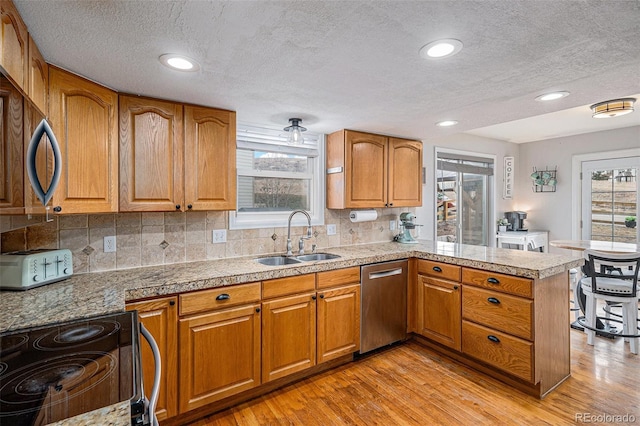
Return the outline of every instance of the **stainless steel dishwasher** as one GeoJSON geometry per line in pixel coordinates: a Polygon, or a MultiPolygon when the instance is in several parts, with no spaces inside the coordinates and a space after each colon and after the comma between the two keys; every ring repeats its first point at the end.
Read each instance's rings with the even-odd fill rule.
{"type": "Polygon", "coordinates": [[[407,274],[408,264],[407,260],[401,260],[361,266],[361,319],[360,342],[360,353],[364,353],[406,338],[407,320],[407,274]]]}

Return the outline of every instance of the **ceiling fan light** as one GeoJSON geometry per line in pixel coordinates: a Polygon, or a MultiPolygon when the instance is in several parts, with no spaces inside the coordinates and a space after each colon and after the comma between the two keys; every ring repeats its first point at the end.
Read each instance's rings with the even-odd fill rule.
{"type": "Polygon", "coordinates": [[[601,102],[590,106],[593,118],[609,118],[616,117],[628,114],[634,111],[634,106],[635,98],[622,98],[601,102]]]}
{"type": "Polygon", "coordinates": [[[300,145],[304,143],[304,139],[302,133],[308,129],[299,125],[299,123],[303,120],[299,118],[290,118],[289,121],[291,125],[284,128],[283,130],[288,132],[287,143],[293,145],[300,145]]]}

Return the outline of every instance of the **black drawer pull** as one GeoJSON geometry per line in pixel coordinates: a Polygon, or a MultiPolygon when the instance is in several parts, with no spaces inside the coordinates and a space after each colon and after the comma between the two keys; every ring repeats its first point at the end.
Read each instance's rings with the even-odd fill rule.
{"type": "Polygon", "coordinates": [[[432,269],[436,272],[442,272],[442,269],[440,267],[436,266],[435,265],[432,269]]]}
{"type": "Polygon", "coordinates": [[[487,281],[488,282],[492,284],[498,284],[500,283],[498,279],[491,277],[492,278],[488,278],[487,281]]]}
{"type": "Polygon", "coordinates": [[[172,300],[169,302],[170,306],[174,306],[175,304],[175,300],[172,300]]]}
{"type": "Polygon", "coordinates": [[[487,301],[493,304],[500,304],[500,303],[499,299],[498,299],[494,297],[490,297],[486,300],[489,300],[487,301]]]}
{"type": "Polygon", "coordinates": [[[493,335],[488,335],[487,338],[491,341],[495,343],[500,343],[500,339],[497,337],[493,335]]]}
{"type": "Polygon", "coordinates": [[[230,295],[228,294],[221,294],[216,297],[216,300],[226,300],[230,299],[230,295]]]}

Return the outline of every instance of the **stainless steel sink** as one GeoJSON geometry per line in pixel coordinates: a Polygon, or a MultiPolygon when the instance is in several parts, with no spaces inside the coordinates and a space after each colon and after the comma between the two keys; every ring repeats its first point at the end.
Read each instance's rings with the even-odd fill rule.
{"type": "Polygon", "coordinates": [[[339,258],[341,257],[338,255],[327,253],[312,253],[310,254],[295,256],[296,259],[303,261],[312,261],[327,260],[339,258]]]}
{"type": "Polygon", "coordinates": [[[296,258],[283,256],[269,256],[271,257],[266,257],[255,259],[260,264],[271,266],[279,266],[291,264],[300,264],[302,260],[297,260],[296,258]]]}

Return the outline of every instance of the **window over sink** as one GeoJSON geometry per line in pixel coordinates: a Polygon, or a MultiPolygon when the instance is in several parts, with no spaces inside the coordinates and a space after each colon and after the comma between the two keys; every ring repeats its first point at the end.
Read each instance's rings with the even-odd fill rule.
{"type": "MultiPolygon", "coordinates": [[[[237,172],[237,210],[229,213],[229,229],[239,229],[272,227],[286,227],[289,215],[293,210],[300,209],[308,211],[312,219],[312,225],[324,224],[324,135],[310,132],[304,132],[304,144],[295,146],[287,144],[286,132],[281,129],[238,123],[236,132],[237,148],[236,152],[237,172]]],[[[306,224],[304,217],[294,217],[294,224],[301,225],[306,224]]]]}

